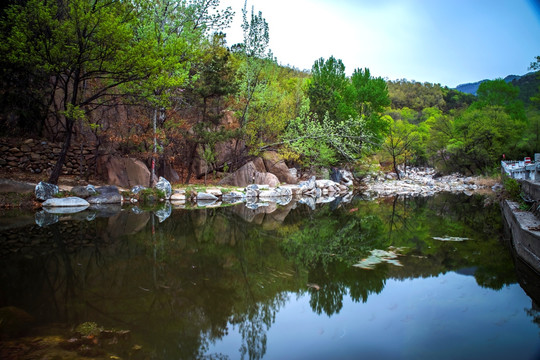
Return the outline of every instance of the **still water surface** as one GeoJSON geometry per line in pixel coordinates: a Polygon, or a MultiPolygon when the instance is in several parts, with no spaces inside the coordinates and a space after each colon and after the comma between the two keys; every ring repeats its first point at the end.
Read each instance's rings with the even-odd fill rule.
{"type": "Polygon", "coordinates": [[[173,210],[168,219],[128,208],[118,214],[89,212],[60,218],[58,223],[38,227],[31,217],[4,218],[0,238],[0,306],[16,306],[30,312],[41,324],[66,323],[72,326],[91,320],[104,327],[130,330],[133,342],[142,347],[144,358],[159,359],[332,359],[484,359],[536,359],[540,357],[540,315],[536,306],[539,278],[514,258],[504,241],[500,209],[480,196],[469,197],[445,194],[430,198],[391,198],[319,205],[314,210],[304,204],[272,205],[251,210],[241,205],[219,209],[173,210]]]}

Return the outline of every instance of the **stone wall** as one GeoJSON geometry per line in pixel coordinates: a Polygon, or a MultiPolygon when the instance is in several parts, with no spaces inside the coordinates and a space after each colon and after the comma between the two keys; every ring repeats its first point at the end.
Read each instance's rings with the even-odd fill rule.
{"type": "MultiPolygon", "coordinates": [[[[0,168],[9,170],[14,168],[33,173],[49,172],[55,164],[61,151],[62,144],[47,141],[31,139],[18,139],[0,138],[0,168]]],[[[72,144],[66,158],[62,172],[63,175],[80,175],[82,168],[82,175],[88,174],[89,170],[94,168],[96,162],[94,152],[93,146],[83,145],[81,150],[81,144],[72,144]]]]}
{"type": "Polygon", "coordinates": [[[517,180],[520,182],[522,190],[527,197],[535,201],[540,201],[540,183],[535,182],[528,180],[517,180]]]}
{"type": "Polygon", "coordinates": [[[511,234],[511,242],[516,253],[516,255],[531,267],[538,273],[540,273],[540,222],[531,212],[519,210],[519,204],[507,200],[503,200],[501,205],[503,214],[506,224],[508,233],[511,234]]]}

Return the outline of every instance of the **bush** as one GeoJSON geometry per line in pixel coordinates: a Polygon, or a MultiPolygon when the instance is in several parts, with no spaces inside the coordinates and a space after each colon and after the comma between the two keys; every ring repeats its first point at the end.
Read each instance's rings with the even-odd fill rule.
{"type": "Polygon", "coordinates": [[[503,184],[506,192],[511,199],[516,201],[520,201],[522,199],[520,198],[521,192],[521,187],[520,183],[516,180],[512,178],[506,176],[503,180],[503,184]]]}

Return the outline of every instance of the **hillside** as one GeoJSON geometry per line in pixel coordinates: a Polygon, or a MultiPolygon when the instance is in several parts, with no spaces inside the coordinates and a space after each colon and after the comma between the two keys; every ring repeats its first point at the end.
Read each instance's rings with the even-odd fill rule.
{"type": "MultiPolygon", "coordinates": [[[[538,93],[540,88],[540,72],[531,72],[524,75],[509,75],[503,79],[506,81],[506,82],[518,87],[520,89],[519,98],[527,106],[531,105],[532,103],[530,99],[538,93]]],[[[456,87],[456,90],[469,94],[476,95],[476,93],[480,84],[486,81],[490,81],[487,79],[472,83],[461,84],[456,87]]]]}

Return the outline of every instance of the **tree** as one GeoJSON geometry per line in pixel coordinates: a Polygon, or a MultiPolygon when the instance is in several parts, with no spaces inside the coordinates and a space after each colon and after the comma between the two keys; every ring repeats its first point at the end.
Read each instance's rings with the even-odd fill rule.
{"type": "MultiPolygon", "coordinates": [[[[225,34],[217,33],[212,36],[212,41],[204,45],[200,62],[194,65],[194,71],[198,76],[192,85],[187,88],[184,96],[193,119],[187,128],[183,135],[189,149],[186,166],[188,170],[185,182],[189,182],[192,172],[192,164],[199,148],[202,147],[202,154],[207,166],[216,161],[215,146],[218,142],[223,141],[236,135],[235,131],[225,129],[221,122],[227,103],[227,98],[235,94],[238,90],[238,82],[236,77],[237,65],[225,45],[225,34]]],[[[205,175],[210,169],[214,171],[215,165],[205,171],[205,175]]]]}
{"type": "Polygon", "coordinates": [[[351,77],[351,91],[349,91],[350,100],[356,110],[357,115],[366,119],[368,128],[375,134],[383,134],[386,130],[387,123],[381,120],[381,115],[383,111],[390,103],[386,81],[380,77],[374,78],[372,77],[368,68],[363,69],[355,69],[351,77]]]}
{"type": "Polygon", "coordinates": [[[383,149],[391,156],[394,171],[399,179],[402,179],[397,166],[406,162],[407,157],[411,157],[413,146],[418,139],[418,135],[415,131],[415,126],[403,120],[394,120],[386,116],[386,120],[390,122],[389,130],[386,138],[383,144],[383,149]]]}
{"type": "Polygon", "coordinates": [[[265,85],[254,97],[252,101],[250,120],[245,127],[245,140],[251,154],[257,155],[261,149],[272,143],[278,142],[281,138],[290,120],[296,118],[299,114],[300,104],[304,96],[303,91],[303,87],[307,74],[292,70],[279,65],[275,62],[268,62],[261,73],[265,81],[265,85]]]}
{"type": "MultiPolygon", "coordinates": [[[[158,128],[162,128],[166,120],[166,110],[172,107],[174,102],[179,102],[179,97],[178,90],[188,86],[198,75],[193,73],[189,77],[192,64],[197,63],[199,58],[204,58],[205,54],[199,52],[205,48],[204,44],[207,35],[210,30],[218,31],[228,26],[233,17],[230,7],[222,11],[217,10],[220,0],[165,0],[161,1],[140,1],[139,6],[141,10],[139,17],[141,21],[139,36],[150,40],[154,51],[160,64],[160,71],[135,87],[135,94],[145,94],[144,99],[152,109],[153,143],[153,157],[157,156],[158,142],[158,128]]],[[[152,175],[154,175],[154,159],[152,159],[152,175]]],[[[140,102],[140,95],[134,98],[140,102]]]]}
{"type": "Polygon", "coordinates": [[[52,170],[49,182],[57,183],[72,137],[74,125],[77,120],[86,119],[91,112],[97,108],[112,102],[123,94],[118,91],[120,85],[144,80],[157,70],[157,62],[147,40],[137,38],[138,22],[134,8],[129,2],[100,0],[90,1],[83,0],[59,1],[28,0],[24,5],[12,5],[6,11],[5,22],[10,25],[10,31],[4,35],[0,47],[3,60],[23,67],[33,74],[45,74],[49,80],[51,112],[63,129],[64,143],[56,163],[52,170]]]}
{"type": "Polygon", "coordinates": [[[247,0],[246,0],[242,11],[243,17],[242,29],[243,31],[243,43],[235,46],[236,52],[243,59],[239,69],[240,84],[239,101],[241,105],[240,110],[240,115],[241,125],[244,126],[249,122],[249,110],[255,94],[265,86],[265,82],[262,76],[262,71],[265,65],[266,61],[272,57],[271,53],[268,49],[269,41],[269,28],[265,19],[260,11],[256,15],[252,6],[251,15],[248,21],[247,0]]]}
{"type": "Polygon", "coordinates": [[[345,101],[346,94],[349,83],[345,73],[345,67],[342,61],[331,56],[328,60],[321,58],[316,61],[312,67],[312,77],[307,87],[307,95],[310,100],[311,111],[315,114],[322,120],[327,112],[332,119],[342,120],[355,115],[354,112],[345,101]]]}
{"type": "Polygon", "coordinates": [[[281,144],[285,144],[284,153],[288,153],[289,157],[300,159],[304,166],[319,166],[328,167],[343,161],[351,163],[359,160],[364,150],[370,150],[374,143],[374,136],[366,126],[366,122],[361,119],[350,117],[346,120],[338,121],[331,118],[327,115],[321,121],[309,111],[309,99],[305,98],[299,116],[289,122],[281,144]]]}
{"type": "Polygon", "coordinates": [[[502,154],[511,152],[515,147],[523,129],[516,127],[515,123],[502,107],[498,106],[487,106],[481,109],[470,109],[461,116],[456,119],[454,123],[455,131],[454,135],[447,146],[448,151],[456,168],[467,168],[471,174],[476,172],[476,170],[484,171],[497,164],[502,154]]]}

